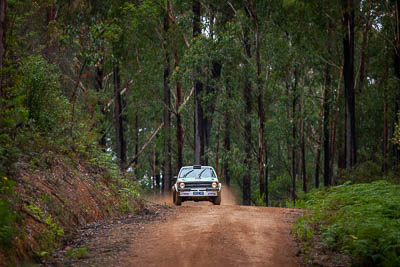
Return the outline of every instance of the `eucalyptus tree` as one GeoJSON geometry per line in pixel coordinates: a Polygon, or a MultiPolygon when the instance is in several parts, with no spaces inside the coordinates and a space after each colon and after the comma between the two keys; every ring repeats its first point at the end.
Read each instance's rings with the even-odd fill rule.
{"type": "Polygon", "coordinates": [[[355,123],[355,104],[354,81],[354,41],[355,9],[354,0],[343,0],[343,19],[342,19],[344,31],[343,47],[344,57],[344,62],[343,73],[345,88],[345,105],[346,109],[345,126],[345,136],[346,168],[352,168],[356,163],[356,146],[355,123]]]}
{"type": "Polygon", "coordinates": [[[6,36],[7,26],[6,21],[7,1],[5,0],[1,0],[0,3],[0,26],[1,24],[0,31],[0,81],[0,95],[2,95],[3,79],[3,72],[2,74],[3,68],[3,62],[5,57],[6,51],[6,36]]]}

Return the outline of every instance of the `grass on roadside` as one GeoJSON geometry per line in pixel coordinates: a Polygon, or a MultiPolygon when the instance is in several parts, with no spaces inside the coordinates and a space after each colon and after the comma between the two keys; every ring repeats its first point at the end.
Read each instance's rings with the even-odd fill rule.
{"type": "Polygon", "coordinates": [[[382,266],[400,266],[400,186],[383,181],[379,181],[368,184],[360,184],[352,185],[348,183],[343,185],[312,191],[297,203],[296,207],[308,209],[309,213],[298,220],[294,227],[294,232],[305,244],[305,249],[310,248],[313,235],[317,234],[321,236],[324,244],[328,249],[345,253],[352,256],[355,265],[382,266]]]}

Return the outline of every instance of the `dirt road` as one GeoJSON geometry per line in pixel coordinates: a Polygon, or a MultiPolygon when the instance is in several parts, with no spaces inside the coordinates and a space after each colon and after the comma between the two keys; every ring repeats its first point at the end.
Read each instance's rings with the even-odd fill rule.
{"type": "Polygon", "coordinates": [[[199,205],[193,202],[185,202],[177,211],[176,215],[164,221],[157,221],[147,225],[135,239],[129,247],[120,254],[119,261],[114,262],[113,266],[245,266],[299,266],[300,260],[295,256],[297,251],[296,245],[290,233],[294,218],[298,215],[298,211],[290,209],[251,207],[232,205],[214,206],[204,202],[199,205]]]}
{"type": "Polygon", "coordinates": [[[278,266],[299,266],[301,262],[300,258],[295,256],[298,250],[291,234],[292,224],[301,211],[292,209],[257,207],[235,205],[235,197],[226,190],[223,195],[223,201],[221,206],[215,206],[208,202],[184,202],[181,207],[173,207],[171,197],[151,200],[165,205],[153,204],[149,203],[141,214],[135,215],[91,225],[79,231],[77,238],[55,254],[52,259],[43,265],[47,266],[132,266],[136,267],[159,266],[163,267],[208,266],[278,266]]]}

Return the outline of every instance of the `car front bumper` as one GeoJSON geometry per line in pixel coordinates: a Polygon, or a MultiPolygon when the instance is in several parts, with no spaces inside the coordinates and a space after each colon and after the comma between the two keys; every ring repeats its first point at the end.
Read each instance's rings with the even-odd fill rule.
{"type": "Polygon", "coordinates": [[[179,191],[178,191],[180,196],[183,197],[200,197],[198,198],[205,197],[217,197],[219,193],[217,190],[212,191],[200,190],[193,191],[191,190],[189,191],[181,190],[179,191]]]}

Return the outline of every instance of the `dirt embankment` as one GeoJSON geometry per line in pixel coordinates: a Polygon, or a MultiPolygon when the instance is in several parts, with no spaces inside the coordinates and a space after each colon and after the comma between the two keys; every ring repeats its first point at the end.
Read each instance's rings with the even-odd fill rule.
{"type": "Polygon", "coordinates": [[[23,162],[19,163],[18,173],[15,178],[16,182],[13,188],[14,193],[5,196],[11,204],[10,210],[16,215],[14,226],[16,233],[5,251],[0,251],[0,267],[4,264],[18,264],[22,262],[36,262],[45,258],[52,253],[53,249],[74,234],[78,228],[99,220],[119,215],[121,211],[121,199],[118,193],[118,184],[107,171],[94,165],[81,160],[74,160],[59,156],[42,155],[40,165],[33,162],[23,162]]]}

